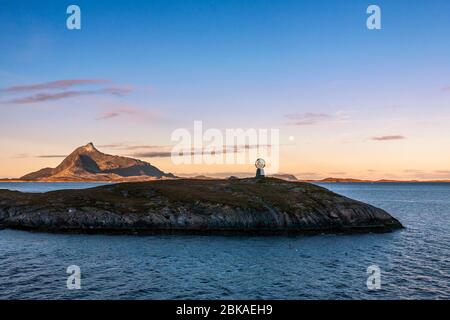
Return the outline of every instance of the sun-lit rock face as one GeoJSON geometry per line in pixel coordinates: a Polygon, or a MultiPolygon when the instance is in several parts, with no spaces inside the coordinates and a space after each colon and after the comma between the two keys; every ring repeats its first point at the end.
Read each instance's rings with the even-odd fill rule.
{"type": "Polygon", "coordinates": [[[98,151],[95,147],[91,141],[90,143],[89,143],[83,147],[81,148],[84,148],[86,152],[92,152],[97,151],[98,153],[98,151]]]}
{"type": "Polygon", "coordinates": [[[157,168],[146,162],[139,160],[126,157],[116,156],[105,154],[97,150],[92,142],[86,145],[78,148],[68,156],[55,168],[45,168],[22,177],[21,180],[38,181],[109,181],[141,179],[162,178],[173,178],[174,175],[165,173],[157,168]]]}

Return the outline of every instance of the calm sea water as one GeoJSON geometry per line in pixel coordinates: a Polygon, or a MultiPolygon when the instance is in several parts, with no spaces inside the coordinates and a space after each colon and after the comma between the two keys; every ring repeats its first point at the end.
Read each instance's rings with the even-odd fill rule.
{"type": "MultiPolygon", "coordinates": [[[[7,230],[0,231],[0,299],[414,299],[450,299],[450,184],[406,184],[320,184],[336,192],[381,207],[397,217],[406,226],[405,230],[387,234],[304,236],[287,237],[151,236],[61,235],[7,230]],[[370,264],[381,267],[381,290],[371,291],[366,287],[367,268],[370,264]],[[81,290],[68,290],[66,268],[70,265],[78,265],[81,269],[81,290]]],[[[65,188],[80,188],[93,186],[88,184],[14,184],[0,184],[0,188],[37,192],[65,188]]]]}

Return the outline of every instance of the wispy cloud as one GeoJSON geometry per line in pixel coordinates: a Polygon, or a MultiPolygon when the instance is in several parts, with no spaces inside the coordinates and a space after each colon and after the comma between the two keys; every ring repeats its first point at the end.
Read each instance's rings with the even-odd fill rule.
{"type": "Polygon", "coordinates": [[[121,143],[115,143],[111,144],[107,144],[101,145],[97,145],[98,148],[103,148],[114,149],[119,148],[124,145],[121,143]]]}
{"type": "Polygon", "coordinates": [[[38,158],[65,158],[68,156],[66,155],[55,155],[52,154],[48,155],[41,155],[35,156],[38,158]]]}
{"type": "Polygon", "coordinates": [[[99,148],[104,148],[121,150],[130,151],[138,150],[153,149],[169,148],[172,146],[164,145],[129,145],[125,143],[111,143],[113,144],[98,145],[99,148]]]}
{"type": "MultiPolygon", "coordinates": [[[[196,149],[192,148],[189,151],[179,154],[179,156],[183,156],[206,155],[212,154],[216,155],[225,154],[245,152],[247,150],[261,148],[271,149],[272,145],[241,145],[239,146],[223,146],[221,149],[211,148],[196,149]]],[[[163,158],[172,156],[172,146],[163,146],[158,150],[140,151],[129,155],[135,157],[150,158],[163,158]]]]}
{"type": "Polygon", "coordinates": [[[95,119],[98,120],[104,120],[114,118],[119,116],[121,114],[117,112],[106,112],[104,113],[95,119]]]}
{"type": "Polygon", "coordinates": [[[129,94],[133,91],[133,87],[114,85],[110,80],[88,79],[76,79],[72,80],[61,80],[39,84],[27,85],[21,85],[0,89],[0,92],[8,95],[14,95],[19,94],[22,96],[17,97],[13,97],[1,102],[5,104],[27,104],[51,101],[83,96],[96,95],[109,95],[119,97],[125,96],[129,94]],[[92,88],[74,90],[73,87],[78,86],[87,86],[88,84],[92,88]],[[98,84],[103,86],[103,87],[98,88],[98,84]],[[91,86],[97,86],[96,88],[91,86]]]}
{"type": "Polygon", "coordinates": [[[127,89],[121,90],[117,88],[104,88],[106,89],[92,90],[85,90],[69,91],[65,91],[57,93],[40,93],[23,97],[11,99],[4,102],[10,104],[28,104],[42,102],[58,100],[68,98],[84,96],[93,95],[103,95],[124,96],[131,92],[127,89]]]}
{"type": "Polygon", "coordinates": [[[58,155],[54,154],[44,155],[35,155],[23,153],[24,154],[18,154],[12,157],[15,158],[19,159],[24,158],[64,158],[68,156],[66,155],[58,155]]]}
{"type": "Polygon", "coordinates": [[[129,156],[135,157],[142,158],[164,158],[171,157],[172,153],[169,151],[152,151],[148,152],[137,152],[129,156]]]}
{"type": "Polygon", "coordinates": [[[115,111],[106,112],[102,113],[99,117],[96,118],[96,120],[105,120],[115,118],[124,115],[128,115],[137,113],[137,111],[138,110],[129,108],[127,109],[119,109],[115,111]]]}
{"type": "Polygon", "coordinates": [[[316,113],[312,112],[302,113],[289,114],[285,115],[285,118],[289,119],[289,123],[287,124],[299,126],[314,125],[322,123],[339,122],[343,122],[348,120],[350,116],[341,111],[340,111],[334,114],[324,113],[316,113]]]}
{"type": "Polygon", "coordinates": [[[19,93],[35,91],[46,90],[64,90],[75,86],[99,84],[107,84],[112,82],[108,80],[98,79],[69,79],[67,80],[60,80],[42,83],[27,85],[20,85],[8,87],[0,90],[0,92],[15,93],[19,93]]]}
{"type": "Polygon", "coordinates": [[[108,94],[118,96],[124,96],[130,94],[133,90],[134,89],[130,86],[112,86],[99,90],[97,90],[96,93],[104,94],[108,94]]]}
{"type": "Polygon", "coordinates": [[[370,140],[377,141],[386,141],[401,140],[406,139],[406,137],[402,135],[388,135],[384,136],[379,136],[371,137],[370,140]]]}
{"type": "Polygon", "coordinates": [[[29,154],[25,153],[20,153],[22,154],[17,154],[11,157],[17,159],[29,158],[30,156],[29,154]]]}
{"type": "Polygon", "coordinates": [[[433,171],[418,169],[406,169],[408,170],[403,170],[403,171],[409,178],[421,180],[433,180],[437,181],[442,180],[450,180],[450,170],[433,170],[433,171]]]}
{"type": "Polygon", "coordinates": [[[413,169],[406,169],[404,170],[403,171],[403,172],[408,173],[421,174],[425,172],[423,170],[413,169]]]}
{"type": "MultiPolygon", "coordinates": [[[[126,121],[130,121],[134,123],[138,123],[147,124],[156,120],[160,120],[162,116],[160,112],[156,110],[148,110],[144,108],[123,104],[125,105],[111,105],[109,104],[99,107],[104,110],[94,119],[97,120],[102,121],[118,119],[126,121]]],[[[120,148],[117,144],[114,148],[120,148]]],[[[122,145],[122,147],[126,147],[126,145],[122,145]]],[[[111,148],[114,146],[108,146],[111,148]]]]}
{"type": "Polygon", "coordinates": [[[437,170],[433,172],[437,174],[450,175],[450,170],[437,170]]]}

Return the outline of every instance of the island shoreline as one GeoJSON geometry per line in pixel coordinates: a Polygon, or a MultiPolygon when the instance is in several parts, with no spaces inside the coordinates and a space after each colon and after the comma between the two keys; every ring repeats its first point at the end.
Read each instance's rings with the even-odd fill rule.
{"type": "Polygon", "coordinates": [[[295,236],[308,236],[331,235],[350,235],[373,234],[386,234],[407,229],[403,226],[399,227],[387,227],[383,226],[377,227],[373,227],[369,226],[365,227],[341,228],[301,230],[273,230],[269,229],[265,230],[258,229],[250,230],[236,230],[214,229],[207,230],[169,229],[114,229],[100,228],[92,229],[88,228],[58,229],[39,227],[13,226],[4,225],[0,225],[0,230],[13,230],[37,233],[42,233],[66,235],[99,235],[122,236],[149,236],[162,235],[173,236],[185,235],[198,236],[239,236],[262,237],[295,236]]]}

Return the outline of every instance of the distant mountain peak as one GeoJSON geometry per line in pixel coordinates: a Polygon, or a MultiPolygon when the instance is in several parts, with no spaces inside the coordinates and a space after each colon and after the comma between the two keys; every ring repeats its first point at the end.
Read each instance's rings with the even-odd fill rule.
{"type": "Polygon", "coordinates": [[[100,181],[143,180],[167,178],[174,178],[175,176],[169,173],[166,173],[146,162],[132,158],[110,155],[100,152],[91,141],[90,143],[78,148],[68,156],[55,168],[47,168],[25,175],[20,179],[31,181],[100,181]]]}
{"type": "Polygon", "coordinates": [[[93,143],[91,142],[90,142],[83,147],[83,148],[90,152],[93,151],[98,151],[95,147],[93,143]]]}

